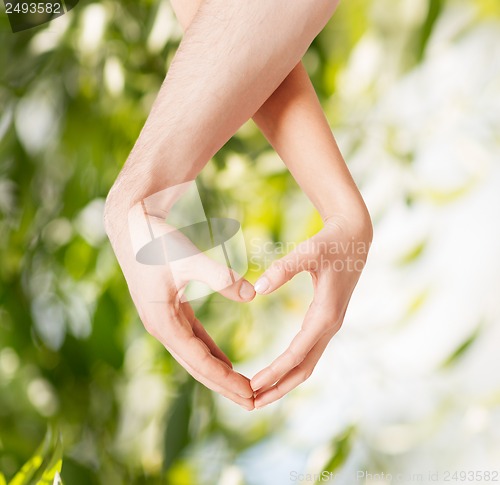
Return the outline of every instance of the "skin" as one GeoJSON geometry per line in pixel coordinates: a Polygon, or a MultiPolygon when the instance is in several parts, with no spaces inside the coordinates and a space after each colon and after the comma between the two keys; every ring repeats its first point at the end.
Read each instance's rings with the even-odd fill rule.
{"type": "MultiPolygon", "coordinates": [[[[309,44],[333,13],[337,2],[320,0],[312,10],[306,2],[281,1],[261,3],[236,0],[229,3],[218,0],[174,0],[172,4],[186,33],[141,135],[107,199],[105,217],[107,231],[144,325],[196,379],[246,408],[261,407],[279,398],[305,380],[311,373],[329,341],[340,327],[349,300],[365,261],[372,233],[369,215],[339,151],[307,74],[299,61],[309,44]],[[168,204],[150,195],[194,178],[208,160],[251,115],[277,151],[325,221],[325,227],[299,250],[274,263],[255,285],[257,292],[268,295],[300,271],[309,271],[313,279],[315,296],[301,330],[285,352],[250,381],[233,370],[229,361],[207,334],[187,303],[181,301],[174,277],[168,267],[150,267],[138,264],[126,229],[132,234],[144,234],[144,217],[156,219],[158,231],[163,231],[161,217],[168,209],[168,204]],[[136,216],[125,218],[142,200],[146,202],[136,216]],[[354,259],[361,264],[349,270],[347,263],[354,259]],[[163,302],[151,304],[153,295],[163,302]]],[[[254,291],[239,292],[249,284],[238,276],[231,278],[226,268],[212,265],[210,272],[217,284],[227,284],[222,294],[237,301],[251,301],[254,291]]],[[[185,280],[196,279],[196,273],[185,274],[185,280]]]]}

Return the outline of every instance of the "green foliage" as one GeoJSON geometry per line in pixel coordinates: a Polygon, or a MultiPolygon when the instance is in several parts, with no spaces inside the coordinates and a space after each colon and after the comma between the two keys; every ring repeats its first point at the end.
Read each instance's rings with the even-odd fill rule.
{"type": "Polygon", "coordinates": [[[473,346],[476,342],[478,338],[481,334],[482,326],[478,324],[478,327],[448,356],[442,364],[442,367],[449,368],[453,366],[462,359],[473,346]]]}
{"type": "Polygon", "coordinates": [[[63,483],[55,481],[56,475],[61,473],[63,449],[60,434],[55,432],[50,427],[42,443],[37,449],[31,458],[23,465],[21,469],[12,479],[8,485],[51,485],[57,483],[63,483]]]}
{"type": "MultiPolygon", "coordinates": [[[[161,9],[161,2],[128,0],[82,1],[70,13],[55,22],[12,35],[5,14],[0,17],[0,484],[50,483],[57,471],[69,485],[105,483],[198,483],[197,468],[188,455],[199,446],[222,442],[226,454],[217,457],[219,469],[282,428],[284,416],[261,417],[244,431],[223,417],[213,397],[207,398],[161,345],[146,334],[133,307],[125,282],[100,225],[102,203],[134,144],[180,40],[180,29],[165,25],[165,41],[151,48],[150,36],[161,9]],[[45,433],[48,423],[58,422],[58,431],[45,433]],[[103,18],[102,38],[92,27],[103,18]],[[33,444],[44,441],[33,455],[33,444]]],[[[270,241],[284,241],[289,235],[285,208],[293,202],[302,207],[306,201],[292,177],[282,166],[270,170],[267,158],[272,152],[262,136],[250,122],[216,155],[199,178],[207,215],[239,217],[248,229],[270,241]],[[230,171],[236,166],[242,169],[236,176],[230,171]]],[[[404,57],[400,70],[422,60],[447,1],[429,0],[426,16],[409,28],[399,26],[389,14],[398,2],[343,1],[333,21],[313,43],[304,60],[322,102],[334,124],[344,115],[336,95],[342,75],[361,39],[376,32],[386,41],[387,51],[402,49],[404,57]],[[390,7],[382,21],[375,12],[380,5],[390,7]]],[[[196,308],[197,314],[235,363],[265,351],[273,336],[273,327],[234,303],[223,304],[215,294],[196,308]]],[[[334,441],[326,469],[333,472],[344,465],[356,437],[350,429],[334,441]]],[[[305,211],[304,222],[292,221],[300,238],[314,232],[322,221],[311,211],[305,211]]],[[[389,152],[410,170],[414,154],[397,152],[388,127],[389,152]]],[[[443,204],[462,196],[470,186],[449,193],[431,192],[429,198],[443,204]]],[[[426,241],[410,249],[399,262],[406,264],[421,261],[426,241]]],[[[473,334],[449,358],[445,366],[456,364],[478,336],[473,334]]],[[[498,16],[498,0],[478,1],[481,16],[498,16]]],[[[276,299],[257,308],[275,316],[286,302],[276,299]]],[[[355,127],[361,134],[346,151],[354,153],[361,142],[364,127],[355,127]]],[[[369,85],[361,102],[370,103],[377,89],[369,85]]],[[[418,295],[409,312],[416,311],[428,293],[418,295]]],[[[251,265],[250,277],[258,271],[251,265]]]]}
{"type": "Polygon", "coordinates": [[[179,394],[175,399],[170,409],[170,413],[165,427],[164,444],[164,453],[163,466],[164,470],[169,470],[174,462],[178,459],[190,442],[189,435],[189,427],[192,411],[191,397],[192,391],[194,385],[192,380],[188,380],[179,390],[179,394]]]}
{"type": "Polygon", "coordinates": [[[428,0],[428,10],[426,18],[424,23],[419,33],[418,38],[418,42],[416,51],[417,55],[417,60],[420,61],[422,60],[429,40],[434,28],[434,26],[442,11],[444,6],[444,0],[428,0]]]}
{"type": "Polygon", "coordinates": [[[398,265],[405,265],[417,261],[425,250],[426,245],[428,241],[423,241],[418,243],[414,246],[405,254],[400,257],[398,261],[398,265]]]}
{"type": "MultiPolygon", "coordinates": [[[[342,433],[334,438],[331,445],[332,450],[330,458],[323,468],[323,471],[328,472],[332,475],[340,469],[347,459],[351,450],[355,433],[355,428],[349,427],[342,433]]],[[[321,478],[315,483],[321,483],[321,478]]]]}

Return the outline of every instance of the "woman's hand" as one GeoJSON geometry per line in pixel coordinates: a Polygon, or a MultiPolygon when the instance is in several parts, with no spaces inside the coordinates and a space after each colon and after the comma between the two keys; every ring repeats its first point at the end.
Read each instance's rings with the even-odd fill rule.
{"type": "Polygon", "coordinates": [[[255,407],[259,408],[277,400],[309,378],[315,366],[331,339],[341,327],[349,301],[365,263],[372,238],[372,225],[366,214],[358,219],[353,217],[337,216],[329,218],[321,231],[311,238],[298,245],[296,249],[281,259],[274,262],[254,285],[256,292],[265,295],[274,291],[302,271],[308,271],[312,277],[314,289],[314,298],[307,312],[301,329],[285,352],[251,379],[251,385],[255,393],[255,407]]]}

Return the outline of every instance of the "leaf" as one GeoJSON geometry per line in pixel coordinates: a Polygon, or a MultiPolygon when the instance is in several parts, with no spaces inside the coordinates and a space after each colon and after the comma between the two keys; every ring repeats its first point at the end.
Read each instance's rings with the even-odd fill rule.
{"type": "Polygon", "coordinates": [[[460,344],[450,356],[443,362],[442,367],[445,368],[450,367],[458,362],[470,348],[474,343],[477,339],[481,331],[481,325],[479,325],[467,339],[460,344]]]}
{"type": "MultiPolygon", "coordinates": [[[[332,444],[332,453],[330,459],[323,468],[323,471],[332,474],[344,464],[348,457],[351,450],[354,432],[354,427],[349,427],[339,436],[335,438],[332,444]]],[[[323,473],[322,473],[315,483],[319,483],[323,481],[323,473]]]]}
{"type": "Polygon", "coordinates": [[[99,359],[107,363],[115,369],[120,369],[123,363],[124,356],[123,349],[123,345],[120,339],[119,330],[122,311],[116,300],[110,290],[106,289],[98,300],[92,323],[92,332],[86,344],[88,347],[88,355],[92,355],[93,359],[99,359]]]}
{"type": "Polygon", "coordinates": [[[423,58],[430,38],[434,28],[437,20],[443,9],[444,4],[443,0],[428,0],[428,11],[427,16],[423,25],[420,32],[420,37],[418,40],[417,54],[417,58],[418,62],[421,62],[423,58]]]}
{"type": "Polygon", "coordinates": [[[430,289],[426,288],[418,293],[410,302],[408,306],[407,312],[407,316],[411,316],[418,312],[426,302],[431,294],[430,289]]]}
{"type": "Polygon", "coordinates": [[[422,191],[422,195],[428,199],[435,204],[440,205],[446,205],[455,202],[466,195],[468,193],[476,186],[477,180],[473,178],[467,182],[463,185],[456,188],[451,189],[447,190],[442,190],[430,189],[422,191]]]}
{"type": "Polygon", "coordinates": [[[61,471],[62,465],[63,449],[61,437],[60,433],[58,433],[52,456],[45,469],[39,481],[37,481],[37,485],[49,485],[62,484],[62,482],[59,475],[61,471]]]}
{"type": "Polygon", "coordinates": [[[33,456],[26,462],[18,473],[13,478],[8,485],[51,485],[58,483],[55,479],[60,473],[62,466],[62,458],[63,452],[62,441],[59,433],[56,434],[51,427],[49,427],[42,443],[35,452],[33,456]]]}
{"type": "Polygon", "coordinates": [[[0,471],[0,485],[6,485],[6,480],[4,475],[0,471]]]}
{"type": "Polygon", "coordinates": [[[191,398],[194,384],[192,379],[188,379],[181,388],[179,394],[171,406],[164,437],[164,454],[163,469],[168,470],[181,454],[189,443],[189,427],[192,411],[192,407],[191,398]]]}
{"type": "Polygon", "coordinates": [[[422,241],[410,249],[408,252],[398,259],[397,264],[400,265],[404,265],[409,264],[417,260],[425,250],[427,243],[426,241],[422,241]]]}
{"type": "Polygon", "coordinates": [[[52,430],[49,428],[42,442],[33,455],[22,467],[20,471],[16,473],[16,474],[9,483],[9,485],[27,485],[33,483],[33,478],[42,465],[45,457],[50,449],[52,434],[52,430]]]}

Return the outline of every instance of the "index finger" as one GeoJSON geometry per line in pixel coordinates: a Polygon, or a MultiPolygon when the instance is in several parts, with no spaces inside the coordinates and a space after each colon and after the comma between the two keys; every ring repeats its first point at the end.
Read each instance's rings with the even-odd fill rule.
{"type": "MultiPolygon", "coordinates": [[[[204,383],[207,387],[218,392],[224,391],[236,394],[246,399],[253,397],[253,391],[250,386],[248,379],[235,371],[227,364],[213,355],[208,347],[200,338],[196,336],[186,316],[180,311],[173,314],[172,310],[162,304],[157,307],[165,309],[171,314],[167,317],[171,325],[158,327],[158,340],[170,351],[176,354],[184,362],[189,365],[191,372],[196,374],[196,378],[204,383]]],[[[161,315],[155,310],[156,322],[165,318],[165,314],[161,315]]]]}
{"type": "MultiPolygon", "coordinates": [[[[228,390],[215,383],[212,381],[208,380],[197,372],[186,362],[179,356],[171,350],[170,351],[173,356],[188,372],[191,376],[211,390],[216,392],[238,404],[248,410],[254,410],[254,401],[253,396],[249,398],[245,398],[234,392],[228,390]]],[[[248,382],[248,379],[244,378],[247,382],[248,382]]]]}
{"type": "Polygon", "coordinates": [[[333,311],[329,310],[330,305],[324,303],[327,296],[332,300],[332,294],[325,288],[318,287],[314,297],[313,302],[306,313],[302,327],[298,333],[293,339],[288,348],[267,367],[255,375],[250,382],[254,392],[260,390],[270,387],[273,385],[294,368],[301,364],[316,344],[327,332],[331,331],[333,324],[337,321],[333,311]]]}

